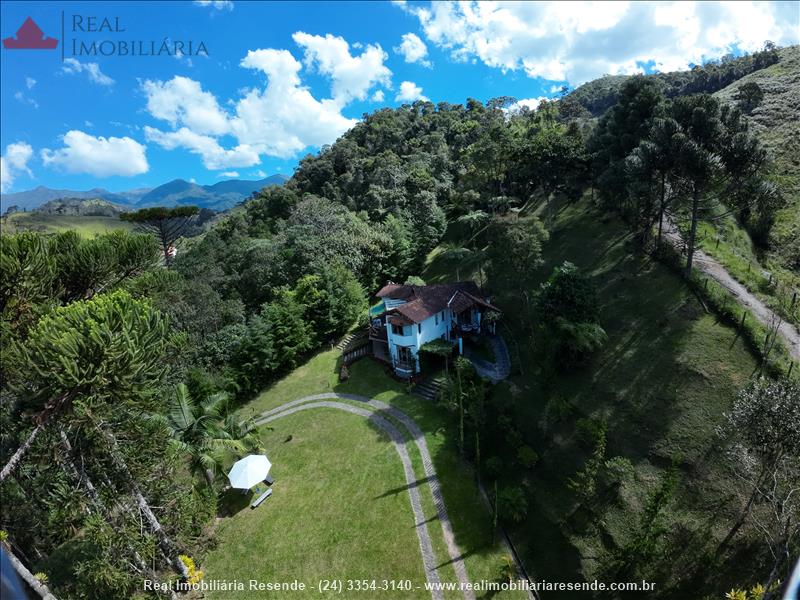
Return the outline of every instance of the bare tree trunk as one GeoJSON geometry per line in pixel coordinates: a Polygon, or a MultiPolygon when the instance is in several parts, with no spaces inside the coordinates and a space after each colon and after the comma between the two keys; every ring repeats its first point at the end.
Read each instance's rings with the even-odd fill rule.
{"type": "Polygon", "coordinates": [[[0,472],[0,482],[4,481],[17,467],[35,440],[45,427],[45,423],[41,421],[34,429],[23,444],[19,447],[0,472]]]}
{"type": "Polygon", "coordinates": [[[17,573],[27,584],[32,589],[44,600],[58,600],[50,591],[46,585],[37,579],[13,553],[8,544],[2,544],[5,553],[17,573]]]}
{"type": "Polygon", "coordinates": [[[95,487],[83,469],[78,467],[75,463],[75,457],[73,448],[66,433],[63,428],[59,426],[59,434],[66,453],[65,465],[70,474],[87,493],[91,500],[96,506],[100,506],[100,501],[98,493],[95,487]]]}
{"type": "Polygon", "coordinates": [[[125,461],[120,452],[116,439],[110,432],[98,427],[109,447],[112,462],[117,470],[122,474],[131,490],[139,509],[145,517],[151,529],[158,539],[159,545],[163,553],[172,564],[175,571],[185,579],[190,576],[185,565],[176,554],[172,543],[144,497],[137,483],[130,472],[125,461]]]}
{"type": "Polygon", "coordinates": [[[665,209],[665,173],[662,173],[661,177],[660,188],[659,218],[657,239],[656,248],[659,249],[661,245],[663,226],[664,217],[665,209]]]}
{"type": "Polygon", "coordinates": [[[777,590],[771,593],[770,589],[778,578],[779,571],[785,560],[790,559],[788,544],[788,540],[787,540],[777,557],[774,563],[773,568],[764,587],[765,592],[763,600],[770,600],[777,596],[777,590]]]}
{"type": "Polygon", "coordinates": [[[45,407],[36,418],[37,425],[25,441],[8,461],[0,473],[0,482],[4,481],[18,466],[38,436],[44,429],[52,416],[65,404],[71,401],[77,394],[77,389],[62,393],[49,401],[45,407]]]}
{"type": "Polygon", "coordinates": [[[685,271],[685,275],[687,279],[691,276],[693,259],[693,255],[695,250],[696,235],[699,218],[699,211],[700,193],[699,189],[695,186],[693,193],[691,225],[687,246],[687,261],[685,271]]]}

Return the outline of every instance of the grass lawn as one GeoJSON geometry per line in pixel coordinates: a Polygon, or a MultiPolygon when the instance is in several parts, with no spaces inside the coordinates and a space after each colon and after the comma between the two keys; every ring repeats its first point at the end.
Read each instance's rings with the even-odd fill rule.
{"type": "Polygon", "coordinates": [[[115,217],[63,215],[55,215],[32,212],[16,212],[3,219],[3,228],[8,228],[7,233],[13,233],[19,231],[38,231],[46,233],[57,233],[68,230],[74,230],[84,237],[94,237],[98,235],[120,229],[132,231],[134,226],[115,217]]]}
{"type": "MultiPolygon", "coordinates": [[[[680,467],[680,484],[667,514],[666,557],[661,565],[653,565],[652,580],[660,582],[661,597],[681,599],[712,593],[720,597],[733,586],[755,580],[743,556],[726,562],[700,582],[682,576],[696,571],[694,550],[723,537],[739,506],[739,486],[728,475],[715,433],[734,396],[756,370],[756,361],[734,330],[706,312],[680,278],[658,263],[635,253],[628,233],[616,219],[581,202],[548,213],[547,226],[552,238],[545,244],[541,280],[567,259],[593,278],[599,293],[601,322],[610,340],[589,365],[552,376],[541,364],[525,339],[509,339],[512,356],[518,341],[524,376],[517,373],[494,388],[493,401],[511,404],[526,442],[541,456],[538,464],[527,472],[508,474],[506,483],[514,486],[527,479],[529,507],[527,519],[512,534],[533,577],[553,581],[591,580],[598,576],[599,558],[608,550],[627,541],[648,497],[674,459],[680,467]],[[575,428],[578,418],[605,419],[609,425],[606,458],[621,456],[631,460],[635,473],[625,481],[617,498],[600,499],[587,519],[577,519],[575,497],[565,482],[581,468],[591,451],[580,444],[575,428]]],[[[444,281],[455,277],[451,267],[434,251],[422,276],[427,281],[444,281]]],[[[516,330],[514,317],[522,308],[512,293],[495,298],[505,316],[504,335],[516,330]]],[[[581,599],[592,595],[547,593],[549,598],[581,599]]],[[[484,461],[498,450],[484,447],[484,461]]]]}
{"type": "MultiPolygon", "coordinates": [[[[250,497],[233,491],[226,497],[218,530],[219,544],[205,559],[203,564],[207,579],[230,579],[287,582],[297,579],[311,586],[311,591],[285,593],[298,598],[318,598],[317,581],[328,578],[410,580],[421,586],[425,578],[402,466],[393,445],[362,417],[330,409],[318,409],[291,415],[263,427],[263,440],[274,466],[271,472],[275,479],[272,496],[255,509],[249,509],[250,497]]],[[[240,598],[263,598],[265,593],[236,594],[240,598]]],[[[420,597],[413,594],[387,594],[386,597],[420,597]]],[[[229,598],[223,591],[208,598],[229,598]]],[[[335,591],[321,597],[335,597],[335,591]]]]}
{"type": "MultiPolygon", "coordinates": [[[[271,386],[240,410],[242,414],[252,416],[301,397],[326,392],[350,393],[374,398],[398,407],[416,421],[423,431],[440,480],[448,513],[471,581],[498,580],[505,552],[492,537],[490,514],[480,500],[472,471],[457,453],[455,418],[440,407],[409,394],[404,384],[389,377],[380,365],[366,358],[352,365],[350,379],[341,385],[337,379],[338,349],[318,353],[288,375],[271,386]]],[[[276,482],[274,496],[279,494],[286,476],[281,474],[277,465],[283,460],[289,470],[297,463],[283,458],[283,453],[292,451],[299,432],[318,431],[332,412],[354,428],[346,435],[325,437],[318,450],[323,453],[331,445],[344,446],[339,456],[353,471],[332,483],[342,487],[342,493],[359,497],[364,481],[357,474],[362,460],[388,447],[400,484],[381,475],[386,480],[373,483],[384,492],[390,489],[404,511],[403,516],[385,514],[379,520],[366,519],[359,529],[369,529],[404,559],[386,564],[398,569],[408,569],[413,562],[420,571],[414,582],[423,581],[422,565],[418,542],[412,528],[405,529],[401,524],[413,520],[399,460],[393,448],[358,416],[337,413],[331,408],[302,412],[268,424],[276,430],[265,434],[266,449],[275,466],[276,482]],[[362,452],[354,450],[352,444],[364,442],[365,434],[372,448],[362,452]],[[293,440],[284,445],[283,440],[291,433],[293,440]],[[360,436],[357,443],[351,439],[356,435],[360,436]]],[[[265,505],[253,511],[246,507],[232,517],[223,520],[219,532],[219,548],[207,558],[207,577],[221,577],[228,567],[219,554],[225,553],[241,573],[252,573],[250,555],[245,552],[234,553],[229,549],[243,543],[238,540],[242,531],[260,532],[269,525],[254,514],[266,507],[265,513],[277,507],[269,498],[265,505]]],[[[290,537],[308,539],[304,549],[312,570],[328,565],[329,554],[340,552],[324,542],[331,535],[328,531],[337,520],[296,510],[291,502],[285,511],[293,524],[283,533],[290,537]],[[298,520],[300,513],[315,516],[298,520]]],[[[319,572],[318,577],[389,577],[388,569],[383,567],[380,554],[374,554],[372,559],[355,551],[341,554],[347,561],[319,572]],[[363,575],[367,563],[373,575],[363,575]]],[[[442,582],[456,582],[432,498],[425,485],[420,492],[442,582]]],[[[305,456],[304,476],[325,470],[324,462],[313,459],[313,453],[305,456]]],[[[418,480],[424,480],[421,458],[415,445],[409,444],[409,451],[418,480]]],[[[253,556],[271,556],[271,548],[253,546],[253,556]]],[[[523,597],[521,593],[498,593],[496,599],[523,597]]],[[[281,577],[293,577],[296,571],[288,567],[281,577]]],[[[302,488],[292,488],[289,493],[309,494],[302,488]]],[[[445,598],[459,598],[461,593],[447,592],[445,598]]],[[[425,593],[416,592],[412,597],[426,597],[425,593]]],[[[403,597],[389,594],[384,597],[403,597]]]]}

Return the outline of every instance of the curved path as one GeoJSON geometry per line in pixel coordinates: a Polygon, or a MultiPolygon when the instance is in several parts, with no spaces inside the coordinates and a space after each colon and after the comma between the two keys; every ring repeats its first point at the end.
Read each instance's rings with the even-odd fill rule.
{"type": "MultiPolygon", "coordinates": [[[[779,320],[778,331],[786,345],[791,357],[796,360],[800,360],[800,331],[792,324],[777,317],[774,312],[737,280],[733,278],[721,263],[700,249],[696,249],[694,254],[693,263],[698,270],[708,275],[733,294],[739,302],[750,310],[757,320],[770,330],[775,327],[775,318],[779,320]]],[[[684,242],[671,214],[666,216],[664,223],[664,233],[666,238],[680,251],[685,255],[684,242]]]]}
{"type": "MultiPolygon", "coordinates": [[[[393,424],[381,415],[390,416],[401,423],[407,430],[417,447],[421,457],[426,480],[433,498],[449,556],[464,596],[468,600],[475,600],[474,592],[468,588],[469,580],[462,554],[457,546],[449,517],[447,513],[441,488],[423,432],[413,419],[398,409],[380,401],[361,396],[348,394],[325,393],[297,399],[262,413],[254,420],[260,425],[302,410],[321,407],[336,408],[366,417],[373,424],[387,433],[392,440],[404,466],[412,508],[417,523],[416,527],[428,581],[432,583],[440,581],[435,562],[435,558],[422,509],[416,480],[406,446],[406,439],[393,424]],[[340,402],[333,402],[328,399],[341,399],[363,403],[374,409],[373,411],[340,402]]],[[[440,590],[432,590],[432,596],[436,599],[443,598],[440,590]]]]}

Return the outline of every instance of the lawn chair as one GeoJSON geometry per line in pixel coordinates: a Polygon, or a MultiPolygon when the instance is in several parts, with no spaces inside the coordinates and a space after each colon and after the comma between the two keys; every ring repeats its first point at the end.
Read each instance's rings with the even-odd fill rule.
{"type": "Polygon", "coordinates": [[[251,503],[251,509],[255,509],[258,506],[267,498],[272,494],[272,489],[268,489],[251,503]]]}

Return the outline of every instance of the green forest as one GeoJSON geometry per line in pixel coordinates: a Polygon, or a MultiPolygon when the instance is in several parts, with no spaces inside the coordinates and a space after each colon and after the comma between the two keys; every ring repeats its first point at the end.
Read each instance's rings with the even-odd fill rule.
{"type": "MultiPolygon", "coordinates": [[[[781,64],[797,65],[797,49],[769,46],[754,55],[712,64],[678,75],[602,79],[528,110],[509,97],[452,104],[421,101],[367,115],[333,144],[303,159],[286,185],[266,187],[235,208],[198,224],[198,208],[152,208],[122,215],[125,228],[82,236],[72,230],[4,233],[0,239],[2,335],[1,540],[37,581],[61,598],[159,597],[170,593],[142,590],[141,581],[198,581],[228,542],[217,524],[231,509],[225,474],[234,460],[279,439],[256,417],[301,374],[311,387],[320,369],[318,394],[342,376],[341,356],[334,348],[344,335],[365,329],[375,292],[389,281],[419,284],[474,280],[503,312],[497,327],[510,347],[511,376],[496,385],[480,378],[467,360],[430,349],[440,391],[434,404],[418,399],[369,359],[350,366],[343,391],[371,396],[394,389],[403,408],[443,440],[437,469],[469,474],[487,492],[486,529],[506,532],[531,580],[655,581],[654,599],[777,599],[800,552],[800,366],[780,328],[800,325],[797,173],[752,116],[771,101],[766,85],[746,81],[748,77],[782,76],[781,64]],[[697,265],[699,253],[711,256],[773,312],[766,323],[697,265]]],[[[441,474],[449,511],[459,513],[459,487],[441,474]]],[[[485,550],[492,578],[514,569],[485,550]]],[[[597,598],[629,597],[623,592],[597,592],[597,598]]],[[[468,539],[454,514],[457,541],[468,539]]]]}

